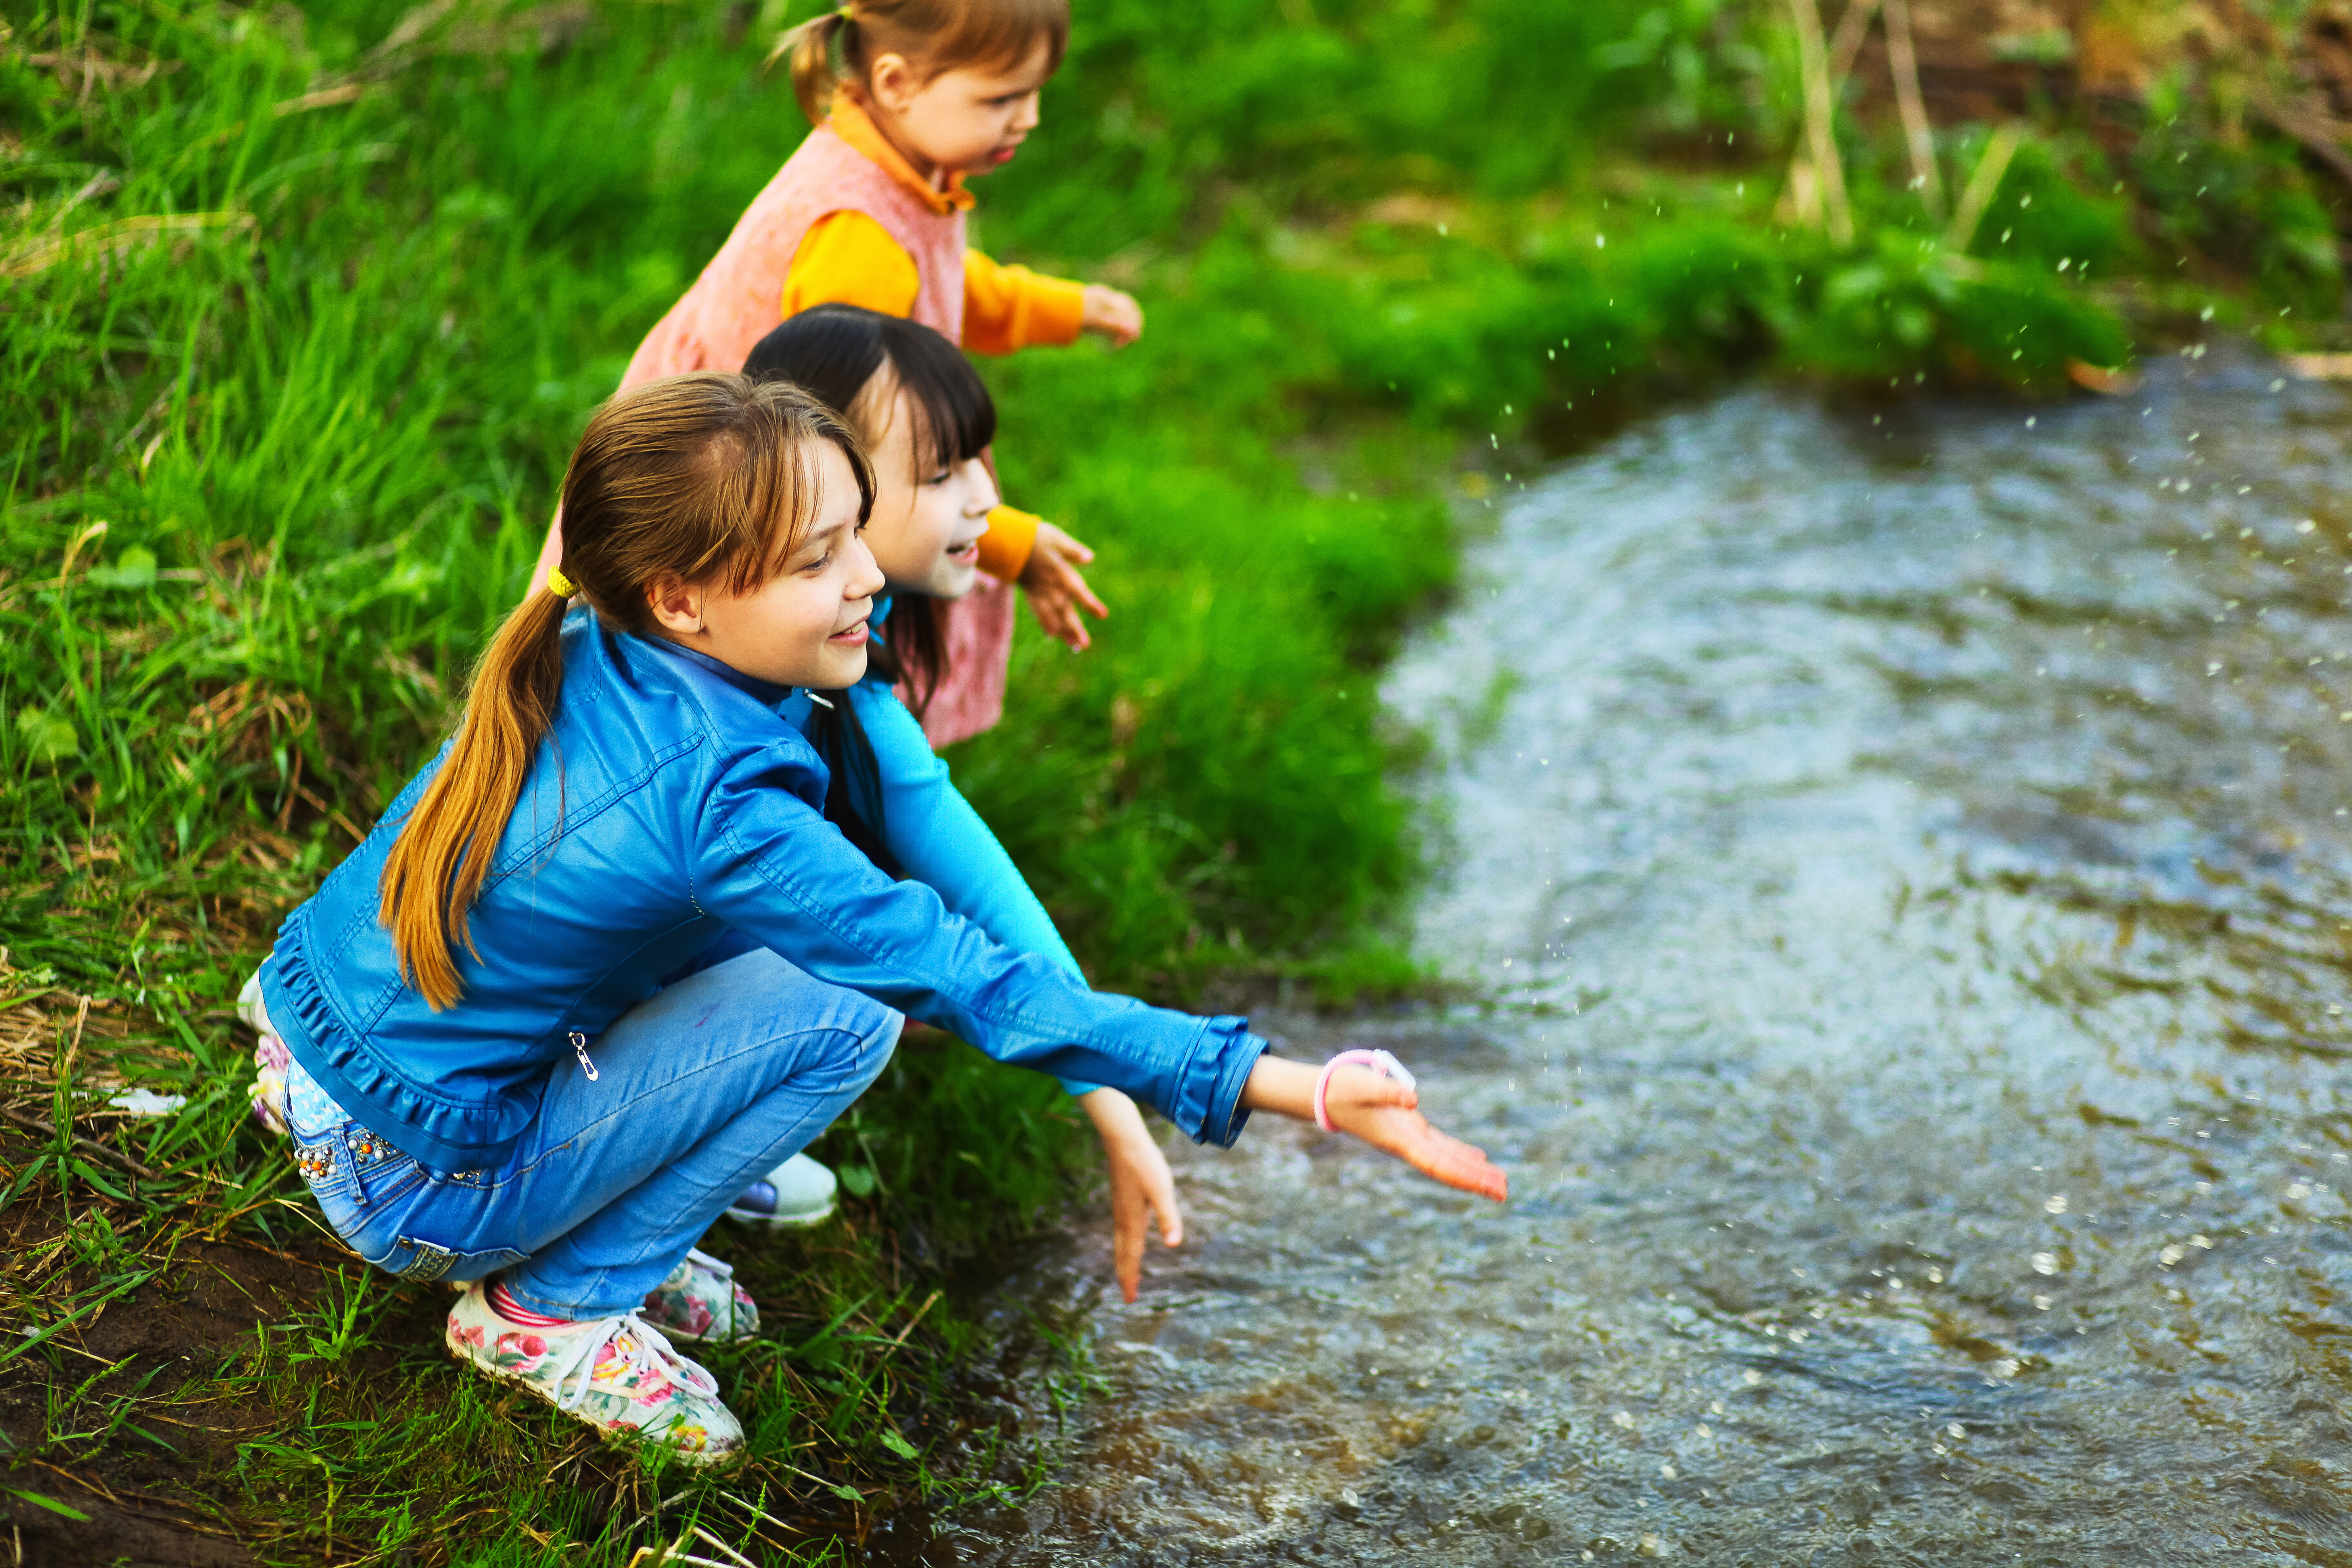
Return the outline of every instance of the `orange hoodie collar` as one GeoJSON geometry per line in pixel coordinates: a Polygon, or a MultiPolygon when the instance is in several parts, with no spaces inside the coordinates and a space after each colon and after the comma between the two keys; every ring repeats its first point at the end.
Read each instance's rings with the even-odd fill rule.
{"type": "Polygon", "coordinates": [[[934,213],[943,216],[955,210],[969,210],[976,205],[976,197],[965,188],[963,174],[960,171],[950,175],[946,190],[938,189],[917,174],[902,154],[884,137],[868,114],[846,91],[835,92],[827,121],[846,144],[881,167],[898,185],[925,202],[934,213]]]}

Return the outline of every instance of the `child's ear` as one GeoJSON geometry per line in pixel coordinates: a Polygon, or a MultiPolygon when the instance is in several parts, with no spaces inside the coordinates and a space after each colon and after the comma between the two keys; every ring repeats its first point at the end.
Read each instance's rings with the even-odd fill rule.
{"type": "Polygon", "coordinates": [[[649,607],[662,628],[677,637],[691,637],[705,630],[702,590],[674,576],[663,576],[647,583],[645,591],[649,607]]]}
{"type": "Polygon", "coordinates": [[[898,53],[885,53],[872,61],[867,70],[866,85],[869,94],[877,105],[892,114],[903,114],[909,106],[920,85],[909,62],[898,53]]]}

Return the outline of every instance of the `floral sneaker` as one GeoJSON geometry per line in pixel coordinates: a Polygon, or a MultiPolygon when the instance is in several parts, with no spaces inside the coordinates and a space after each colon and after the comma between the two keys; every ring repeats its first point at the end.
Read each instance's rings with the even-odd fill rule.
{"type": "Polygon", "coordinates": [[[689,1251],[669,1276],[647,1296],[637,1316],[672,1338],[691,1342],[727,1342],[752,1338],[758,1328],[758,1312],[751,1296],[733,1281],[733,1268],[695,1248],[689,1251]]]}
{"type": "Polygon", "coordinates": [[[288,1136],[286,1118],[290,1054],[275,1032],[265,1012],[260,991],[260,976],[257,971],[245,982],[236,1005],[242,1019],[257,1033],[254,1058],[257,1076],[247,1090],[255,1118],[268,1133],[280,1137],[288,1136]]]}
{"type": "Polygon", "coordinates": [[[730,1461],[742,1444],[742,1428],[720,1400],[716,1382],[706,1369],[675,1352],[662,1333],[634,1312],[580,1321],[525,1326],[505,1320],[490,1304],[488,1286],[477,1281],[452,1309],[446,1320],[446,1341],[453,1355],[546,1400],[568,1415],[612,1434],[626,1434],[671,1447],[688,1464],[710,1465],[730,1461]]]}

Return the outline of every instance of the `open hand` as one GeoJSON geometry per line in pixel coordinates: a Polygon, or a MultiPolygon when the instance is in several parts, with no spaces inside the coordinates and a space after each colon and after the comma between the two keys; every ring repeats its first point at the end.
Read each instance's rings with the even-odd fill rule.
{"type": "Polygon", "coordinates": [[[1087,285],[1084,291],[1081,325],[1082,331],[1093,331],[1108,339],[1114,348],[1122,348],[1134,342],[1143,331],[1144,319],[1140,305],[1132,296],[1121,290],[1103,285],[1087,285]]]}
{"type": "Polygon", "coordinates": [[[1055,525],[1040,521],[1028,560],[1018,579],[1042,629],[1076,652],[1090,647],[1090,636],[1079,613],[1082,608],[1098,618],[1108,618],[1108,608],[1090,588],[1077,568],[1096,559],[1093,551],[1055,525]]]}
{"type": "Polygon", "coordinates": [[[1171,1170],[1162,1151],[1151,1137],[1134,1101],[1116,1089],[1097,1089],[1081,1100],[1102,1140],[1108,1167],[1115,1227],[1114,1269],[1125,1301],[1133,1302],[1138,1295],[1149,1221],[1157,1215],[1163,1247],[1181,1246],[1184,1231],[1171,1170]]]}
{"type": "Polygon", "coordinates": [[[1335,1070],[1326,1098],[1326,1110],[1334,1127],[1396,1157],[1444,1184],[1499,1202],[1507,1198],[1507,1178],[1479,1149],[1437,1131],[1417,1110],[1417,1091],[1352,1064],[1335,1070]]]}
{"type": "MultiPolygon", "coordinates": [[[[1447,1185],[1502,1203],[1507,1196],[1507,1178],[1480,1150],[1439,1131],[1418,1112],[1416,1091],[1360,1066],[1346,1065],[1332,1072],[1324,1107],[1335,1129],[1350,1133],[1447,1185]]],[[[1318,1068],[1267,1055],[1259,1057],[1243,1090],[1242,1104],[1311,1121],[1318,1068]]]]}

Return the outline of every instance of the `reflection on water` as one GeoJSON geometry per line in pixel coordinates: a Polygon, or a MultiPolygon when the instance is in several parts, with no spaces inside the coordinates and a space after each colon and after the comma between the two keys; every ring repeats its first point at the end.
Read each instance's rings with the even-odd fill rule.
{"type": "Polygon", "coordinates": [[[1304,1057],[1351,1041],[1389,1046],[1422,1072],[1433,1113],[1512,1168],[1509,1207],[1485,1208],[1318,1137],[1260,1120],[1235,1152],[1181,1155],[1196,1241],[1129,1309],[1106,1291],[1106,1238],[1081,1237],[1015,1284],[1028,1300],[1079,1300],[1110,1391],[1076,1412],[1061,1479],[1020,1507],[942,1526],[934,1560],[1033,1564],[1249,1561],[1540,1564],[1668,1556],[1717,1563],[2352,1563],[2352,1324],[2345,976],[2352,942],[2352,405],[2252,367],[2158,381],[2126,403],[1834,413],[1784,393],[1752,393],[1657,421],[1515,495],[1469,563],[1470,591],[1393,672],[1391,700],[1449,759],[1426,787],[1451,845],[1450,878],[1424,901],[1419,941],[1498,1005],[1352,1025],[1261,1019],[1304,1057]]]}

